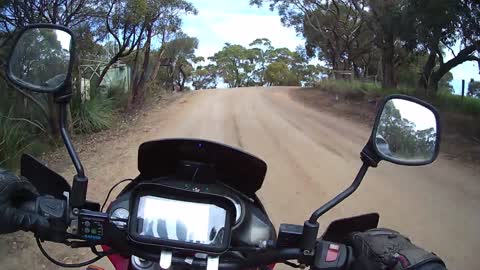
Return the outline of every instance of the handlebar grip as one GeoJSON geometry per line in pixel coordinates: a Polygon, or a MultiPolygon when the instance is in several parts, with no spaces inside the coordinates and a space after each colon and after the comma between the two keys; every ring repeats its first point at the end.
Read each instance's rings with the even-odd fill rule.
{"type": "Polygon", "coordinates": [[[36,200],[34,201],[27,201],[21,204],[19,208],[24,211],[34,213],[36,213],[36,200]]]}
{"type": "Polygon", "coordinates": [[[67,207],[66,201],[57,199],[50,196],[39,196],[33,201],[28,201],[21,204],[19,208],[25,212],[20,223],[21,229],[26,231],[30,231],[43,240],[63,243],[66,237],[66,231],[68,222],[67,207]]]}
{"type": "Polygon", "coordinates": [[[62,218],[66,217],[66,202],[63,200],[56,199],[50,196],[38,196],[35,200],[27,201],[21,204],[19,208],[20,209],[28,213],[37,214],[43,217],[48,218],[62,218]]]}

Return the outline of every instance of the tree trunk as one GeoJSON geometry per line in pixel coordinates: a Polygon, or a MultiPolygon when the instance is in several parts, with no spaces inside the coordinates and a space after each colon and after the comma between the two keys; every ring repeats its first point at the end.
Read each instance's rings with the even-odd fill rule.
{"type": "MultiPolygon", "coordinates": [[[[428,90],[430,90],[429,92],[431,92],[435,95],[438,89],[438,85],[440,80],[442,76],[438,76],[440,75],[436,72],[434,72],[430,77],[428,84],[428,90]]],[[[428,96],[428,92],[426,93],[428,96]]]]}
{"type": "Polygon", "coordinates": [[[106,75],[111,66],[117,62],[120,57],[119,53],[118,55],[117,53],[107,64],[102,71],[98,80],[95,86],[98,88],[106,75]]]}
{"type": "Polygon", "coordinates": [[[435,65],[436,57],[436,53],[432,51],[431,51],[427,60],[427,61],[424,66],[418,82],[419,87],[424,88],[422,89],[427,89],[429,85],[429,81],[433,70],[435,65]]]}
{"type": "Polygon", "coordinates": [[[162,48],[161,47],[157,61],[155,64],[154,69],[153,67],[152,72],[150,76],[149,80],[153,82],[154,81],[155,81],[159,71],[160,67],[162,63],[163,53],[164,55],[164,49],[162,48]]]}
{"type": "Polygon", "coordinates": [[[339,69],[340,58],[339,54],[338,54],[336,49],[332,48],[332,59],[331,64],[332,62],[332,68],[334,72],[334,78],[336,78],[335,70],[336,71],[340,70],[339,69]]]}
{"type": "Polygon", "coordinates": [[[144,48],[145,49],[143,63],[141,73],[139,77],[136,81],[133,86],[132,93],[131,105],[136,105],[142,102],[144,97],[144,91],[145,85],[148,69],[150,57],[150,50],[152,31],[152,27],[150,26],[146,28],[147,39],[145,43],[144,48]]]}
{"type": "Polygon", "coordinates": [[[181,80],[180,91],[183,91],[184,90],[185,80],[186,82],[186,77],[185,73],[182,68],[182,65],[180,65],[179,70],[182,76],[181,80]]]}
{"type": "MultiPolygon", "coordinates": [[[[432,73],[435,66],[436,58],[436,54],[434,51],[430,51],[429,57],[424,65],[422,72],[418,81],[418,86],[416,91],[416,95],[426,97],[428,96],[428,89],[430,88],[430,84],[432,79],[432,73]]],[[[438,87],[438,83],[437,86],[434,86],[435,90],[434,89],[435,92],[438,87]]]]}
{"type": "Polygon", "coordinates": [[[384,43],[381,49],[382,53],[382,71],[383,75],[382,82],[382,88],[391,88],[395,87],[394,78],[394,42],[393,35],[388,35],[386,38],[384,43]]]}
{"type": "Polygon", "coordinates": [[[356,79],[358,79],[362,77],[360,71],[359,72],[359,67],[357,65],[354,61],[350,62],[352,63],[353,72],[355,80],[356,79]]]}
{"type": "Polygon", "coordinates": [[[480,41],[477,41],[476,43],[466,47],[459,51],[455,57],[444,63],[441,61],[438,69],[432,71],[428,81],[428,89],[432,91],[435,95],[438,89],[438,84],[442,77],[452,69],[461,64],[468,61],[480,61],[480,58],[472,54],[477,51],[480,46],[480,41]]]}
{"type": "Polygon", "coordinates": [[[59,117],[57,108],[58,108],[57,104],[55,104],[53,95],[49,95],[48,98],[48,106],[49,115],[48,119],[50,132],[52,137],[55,139],[61,138],[60,137],[59,117]]]}
{"type": "MultiPolygon", "coordinates": [[[[136,85],[138,80],[139,80],[139,74],[141,71],[139,67],[139,62],[138,58],[140,50],[140,42],[137,46],[134,59],[133,60],[133,68],[131,78],[132,78],[131,89],[132,87],[132,92],[136,85]]],[[[130,98],[131,100],[131,97],[134,95],[131,95],[130,98]]]]}
{"type": "Polygon", "coordinates": [[[174,84],[175,84],[174,73],[174,64],[172,63],[168,68],[168,74],[169,82],[168,80],[169,85],[168,85],[171,90],[174,91],[175,91],[174,84]]]}

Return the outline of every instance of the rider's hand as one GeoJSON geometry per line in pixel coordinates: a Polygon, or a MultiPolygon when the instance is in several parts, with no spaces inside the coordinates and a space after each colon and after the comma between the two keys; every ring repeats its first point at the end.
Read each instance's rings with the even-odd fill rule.
{"type": "Polygon", "coordinates": [[[36,232],[38,229],[48,227],[49,224],[47,219],[31,211],[21,209],[21,205],[27,202],[34,202],[38,194],[34,186],[25,178],[16,176],[15,174],[0,168],[0,234],[12,233],[20,230],[36,232]]]}
{"type": "Polygon", "coordinates": [[[357,232],[350,235],[349,242],[353,249],[355,257],[355,261],[352,268],[355,270],[373,270],[390,269],[401,270],[405,269],[418,270],[444,270],[446,269],[442,260],[434,254],[416,246],[406,237],[393,230],[380,228],[366,231],[367,232],[357,232]]]}

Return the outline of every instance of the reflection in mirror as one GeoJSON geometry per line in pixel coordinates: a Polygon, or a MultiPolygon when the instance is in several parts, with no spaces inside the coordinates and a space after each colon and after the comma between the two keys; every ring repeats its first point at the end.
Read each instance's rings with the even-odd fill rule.
{"type": "Polygon", "coordinates": [[[387,101],[383,109],[377,128],[374,140],[375,145],[377,149],[383,157],[387,157],[402,162],[425,162],[430,160],[434,157],[437,141],[437,127],[436,118],[433,112],[429,109],[417,103],[407,100],[394,98],[387,101]]]}
{"type": "Polygon", "coordinates": [[[69,70],[70,58],[70,48],[71,38],[70,34],[62,30],[47,28],[32,28],[25,31],[16,43],[9,62],[9,67],[10,77],[15,81],[22,84],[27,87],[39,88],[44,91],[53,91],[64,83],[66,77],[69,70]]]}

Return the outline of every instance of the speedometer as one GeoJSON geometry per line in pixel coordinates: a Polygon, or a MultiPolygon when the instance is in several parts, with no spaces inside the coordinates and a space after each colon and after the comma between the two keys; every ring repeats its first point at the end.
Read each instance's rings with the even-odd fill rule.
{"type": "Polygon", "coordinates": [[[126,220],[129,218],[129,212],[127,209],[123,208],[118,208],[114,210],[111,216],[111,220],[112,218],[113,220],[113,223],[119,228],[125,228],[127,223],[128,222],[124,221],[123,220],[126,220]],[[116,222],[114,219],[122,219],[122,220],[122,221],[118,220],[116,222]]]}

